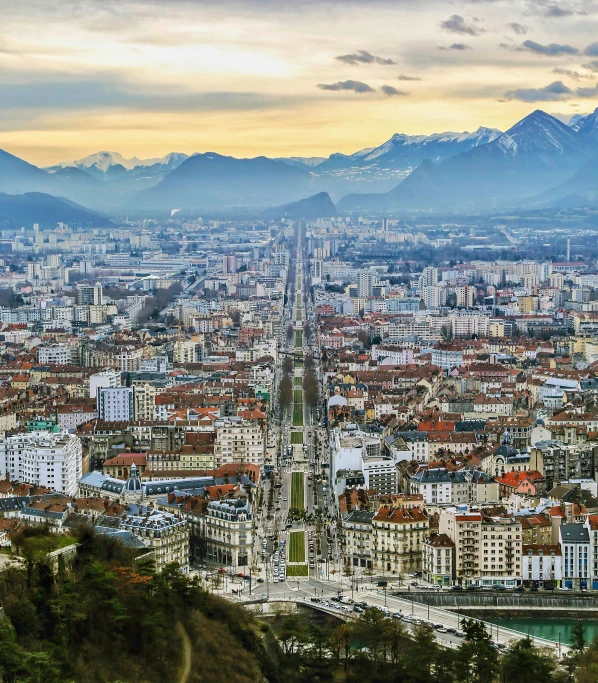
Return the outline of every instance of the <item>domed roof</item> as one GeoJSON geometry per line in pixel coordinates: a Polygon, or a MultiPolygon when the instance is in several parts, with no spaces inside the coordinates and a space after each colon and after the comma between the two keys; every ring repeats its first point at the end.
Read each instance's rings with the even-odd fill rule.
{"type": "Polygon", "coordinates": [[[137,473],[137,467],[133,461],[130,471],[130,475],[126,483],[125,487],[125,491],[130,492],[140,492],[142,485],[137,473]]]}
{"type": "Polygon", "coordinates": [[[509,444],[504,444],[504,443],[497,447],[494,452],[494,456],[501,456],[505,458],[505,460],[510,457],[518,455],[519,453],[516,448],[509,444]]]}

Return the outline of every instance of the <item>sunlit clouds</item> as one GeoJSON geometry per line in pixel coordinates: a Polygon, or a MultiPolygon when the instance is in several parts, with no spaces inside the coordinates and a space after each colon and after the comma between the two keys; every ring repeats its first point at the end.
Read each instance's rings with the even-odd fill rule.
{"type": "Polygon", "coordinates": [[[396,132],[423,133],[445,130],[472,130],[481,125],[506,129],[536,106],[563,114],[590,110],[598,105],[597,31],[598,9],[595,3],[506,0],[457,2],[421,0],[295,2],[178,0],[160,1],[33,0],[22,5],[0,0],[0,147],[41,165],[72,159],[103,149],[116,150],[127,156],[159,156],[171,151],[188,152],[216,151],[237,156],[325,155],[338,151],[347,153],[383,142],[396,132]]]}

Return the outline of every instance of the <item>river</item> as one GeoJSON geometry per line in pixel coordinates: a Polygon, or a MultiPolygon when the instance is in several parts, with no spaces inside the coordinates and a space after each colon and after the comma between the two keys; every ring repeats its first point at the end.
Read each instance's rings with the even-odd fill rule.
{"type": "MultiPolygon", "coordinates": [[[[514,617],[512,618],[495,618],[491,620],[494,624],[519,631],[524,635],[528,634],[543,638],[556,643],[560,641],[561,643],[572,644],[571,630],[576,622],[574,619],[561,619],[547,618],[549,619],[533,618],[514,617]]],[[[588,643],[598,636],[598,621],[594,620],[584,620],[586,639],[588,643]]]]}

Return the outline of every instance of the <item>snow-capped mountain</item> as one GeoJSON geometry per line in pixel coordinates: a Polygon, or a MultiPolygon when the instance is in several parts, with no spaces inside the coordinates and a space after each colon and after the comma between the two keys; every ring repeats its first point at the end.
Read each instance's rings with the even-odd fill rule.
{"type": "Polygon", "coordinates": [[[71,162],[63,162],[50,168],[51,171],[57,168],[74,167],[84,170],[93,170],[100,173],[106,173],[111,166],[121,166],[128,171],[139,167],[148,167],[158,165],[165,166],[173,169],[177,167],[190,156],[182,153],[169,153],[163,157],[159,157],[146,159],[140,159],[136,157],[126,158],[117,152],[102,151],[71,162]]]}
{"type": "Polygon", "coordinates": [[[446,132],[428,135],[409,135],[397,133],[381,145],[362,149],[351,154],[335,153],[316,164],[310,159],[280,159],[295,166],[300,162],[303,168],[308,168],[321,187],[338,197],[348,191],[389,190],[405,177],[425,159],[429,159],[439,162],[457,154],[466,152],[478,146],[486,144],[500,136],[501,132],[495,129],[481,127],[473,132],[446,132]]]}
{"type": "Polygon", "coordinates": [[[541,111],[535,111],[490,142],[453,156],[437,164],[427,159],[391,192],[374,195],[355,195],[342,199],[339,205],[340,210],[380,206],[391,208],[470,207],[511,205],[562,182],[583,165],[596,150],[596,146],[581,135],[555,118],[541,111]]]}
{"type": "Polygon", "coordinates": [[[579,119],[574,125],[576,130],[581,137],[592,142],[598,142],[598,107],[595,111],[579,119]]]}
{"type": "Polygon", "coordinates": [[[513,156],[527,154],[569,155],[578,152],[583,153],[583,142],[574,130],[557,119],[540,110],[536,110],[518,122],[498,138],[496,144],[505,154],[513,156]]]}

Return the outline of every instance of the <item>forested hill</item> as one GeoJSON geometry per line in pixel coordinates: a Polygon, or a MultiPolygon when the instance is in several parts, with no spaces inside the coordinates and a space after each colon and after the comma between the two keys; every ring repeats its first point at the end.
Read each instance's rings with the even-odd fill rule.
{"type": "Polygon", "coordinates": [[[7,618],[0,620],[0,680],[4,683],[20,682],[61,683],[171,683],[179,681],[184,670],[182,626],[190,638],[192,661],[187,683],[203,682],[252,683],[269,678],[267,659],[261,648],[262,628],[244,609],[208,593],[181,574],[176,567],[157,576],[150,566],[135,566],[132,553],[117,541],[96,535],[86,527],[77,532],[78,552],[73,566],[54,573],[47,559],[47,537],[55,536],[43,528],[28,528],[15,539],[24,562],[19,567],[0,574],[0,602],[7,618]]]}

